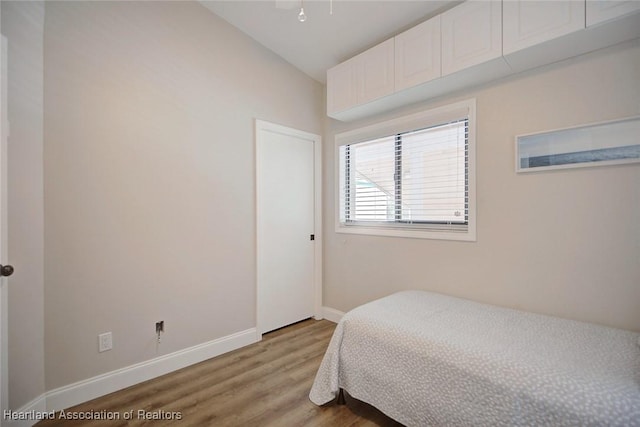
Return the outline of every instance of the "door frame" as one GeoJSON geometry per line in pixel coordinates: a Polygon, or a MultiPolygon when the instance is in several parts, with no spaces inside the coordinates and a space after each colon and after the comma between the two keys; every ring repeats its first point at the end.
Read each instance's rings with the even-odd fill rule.
{"type": "Polygon", "coordinates": [[[255,222],[256,230],[256,332],[258,341],[262,339],[264,328],[261,324],[261,317],[259,296],[260,292],[260,274],[261,268],[259,256],[261,242],[259,241],[260,231],[258,220],[261,214],[261,195],[259,189],[258,180],[262,170],[261,155],[265,141],[264,132],[274,132],[289,136],[311,140],[314,146],[314,250],[313,283],[314,317],[317,321],[322,319],[322,255],[323,251],[322,238],[322,140],[319,135],[281,125],[262,120],[255,119],[255,152],[256,214],[255,222]]]}
{"type": "MultiPolygon", "coordinates": [[[[4,262],[7,257],[7,179],[7,142],[9,134],[8,109],[8,41],[5,35],[1,35],[0,60],[0,138],[0,263],[4,262]]],[[[0,276],[0,414],[9,408],[8,403],[8,304],[7,278],[0,276]]],[[[2,421],[0,416],[0,426],[2,421]]]]}

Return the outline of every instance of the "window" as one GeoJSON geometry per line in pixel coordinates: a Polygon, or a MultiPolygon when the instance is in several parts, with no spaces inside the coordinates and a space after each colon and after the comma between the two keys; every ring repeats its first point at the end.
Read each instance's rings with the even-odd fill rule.
{"type": "Polygon", "coordinates": [[[341,134],[336,136],[337,152],[338,211],[336,228],[338,232],[475,241],[475,101],[471,100],[341,134]]]}

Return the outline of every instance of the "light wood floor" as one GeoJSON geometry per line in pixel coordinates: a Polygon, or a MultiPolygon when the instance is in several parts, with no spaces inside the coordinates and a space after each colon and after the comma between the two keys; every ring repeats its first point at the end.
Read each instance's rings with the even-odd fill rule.
{"type": "Polygon", "coordinates": [[[278,427],[299,426],[401,426],[374,408],[347,396],[347,405],[339,406],[332,402],[320,408],[309,401],[308,394],[317,370],[336,325],[328,321],[307,320],[297,324],[266,334],[260,342],[166,375],[96,399],[66,410],[67,415],[88,412],[120,415],[120,420],[83,421],[47,420],[39,422],[36,426],[158,426],[169,425],[192,426],[270,426],[278,427]],[[150,420],[138,419],[138,410],[167,417],[174,411],[180,414],[180,420],[150,420]],[[132,410],[134,419],[126,421],[122,418],[132,410]]]}

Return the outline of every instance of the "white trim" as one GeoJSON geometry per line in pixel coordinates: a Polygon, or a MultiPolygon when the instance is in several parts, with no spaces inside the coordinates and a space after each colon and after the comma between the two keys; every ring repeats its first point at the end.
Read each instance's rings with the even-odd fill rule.
{"type": "Polygon", "coordinates": [[[328,307],[322,307],[325,319],[335,323],[337,323],[341,320],[345,313],[341,311],[328,307]]]}
{"type": "MultiPolygon", "coordinates": [[[[41,414],[68,408],[98,397],[141,383],[220,355],[257,342],[257,336],[255,327],[247,330],[236,333],[166,355],[97,376],[49,391],[13,412],[22,414],[35,413],[41,414]]],[[[3,420],[2,425],[13,427],[30,427],[37,423],[37,419],[11,421],[3,420]]],[[[0,414],[1,420],[4,414],[0,414]]]]}
{"type": "Polygon", "coordinates": [[[433,126],[441,124],[450,120],[459,118],[475,112],[476,99],[470,99],[415,113],[405,116],[377,123],[364,127],[341,133],[335,135],[335,143],[336,147],[343,145],[352,144],[378,138],[415,130],[419,128],[433,126]]]}
{"type": "Polygon", "coordinates": [[[323,263],[323,218],[322,214],[323,210],[322,195],[323,170],[322,169],[322,140],[320,136],[316,135],[317,139],[314,142],[314,171],[315,175],[314,177],[315,209],[314,216],[315,238],[315,262],[314,273],[315,295],[315,318],[320,321],[323,317],[322,305],[323,263]]]}
{"type": "Polygon", "coordinates": [[[52,390],[46,393],[46,407],[47,411],[65,409],[87,401],[160,376],[191,365],[223,354],[256,342],[256,331],[254,327],[240,332],[146,361],[52,390]]]}
{"type": "MultiPolygon", "coordinates": [[[[8,39],[3,34],[0,41],[1,45],[0,62],[1,85],[0,128],[0,236],[0,263],[8,261],[8,254],[7,193],[7,139],[9,134],[8,109],[8,65],[7,61],[8,49],[8,39]]],[[[2,413],[8,407],[8,301],[7,278],[0,278],[0,427],[2,423],[2,413]]]]}
{"type": "Polygon", "coordinates": [[[314,232],[315,239],[314,260],[314,312],[313,317],[318,320],[323,319],[322,298],[322,270],[323,260],[322,256],[323,250],[322,227],[322,139],[319,135],[288,127],[262,120],[255,119],[255,131],[256,195],[256,319],[258,340],[261,340],[261,336],[265,332],[261,324],[261,315],[259,305],[260,290],[259,285],[259,276],[261,268],[259,259],[260,249],[259,234],[260,197],[257,180],[260,175],[261,167],[260,161],[261,131],[267,131],[280,133],[313,141],[314,147],[314,232]]]}
{"type": "MultiPolygon", "coordinates": [[[[19,414],[27,414],[31,413],[35,414],[39,414],[40,418],[43,418],[45,412],[49,412],[46,409],[46,394],[42,394],[30,402],[24,405],[20,408],[12,412],[19,414]]],[[[30,427],[40,421],[40,419],[36,418],[35,419],[21,420],[3,420],[8,427],[30,427]]],[[[4,414],[1,414],[2,418],[4,418],[4,414]]]]}
{"type": "Polygon", "coordinates": [[[473,98],[440,107],[393,119],[335,135],[334,190],[334,229],[336,233],[360,234],[395,237],[418,238],[476,242],[476,231],[477,214],[476,203],[476,154],[477,150],[476,127],[476,99],[473,98]],[[469,219],[466,231],[442,230],[426,227],[413,227],[373,225],[369,226],[357,225],[345,225],[340,222],[340,193],[339,148],[343,145],[352,144],[434,125],[440,124],[464,116],[468,116],[468,160],[468,169],[469,219]]]}

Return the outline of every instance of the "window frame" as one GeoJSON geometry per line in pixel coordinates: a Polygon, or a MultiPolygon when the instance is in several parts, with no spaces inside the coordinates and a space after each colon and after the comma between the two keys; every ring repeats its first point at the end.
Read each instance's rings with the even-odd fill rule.
{"type": "Polygon", "coordinates": [[[335,192],[335,232],[340,233],[446,240],[463,241],[476,241],[476,99],[466,100],[378,123],[372,125],[335,135],[335,160],[334,164],[335,192]],[[340,146],[361,143],[384,137],[388,137],[434,126],[461,119],[466,117],[468,121],[468,223],[466,227],[459,224],[438,224],[434,223],[408,224],[400,222],[386,223],[341,222],[340,161],[340,146]]]}

